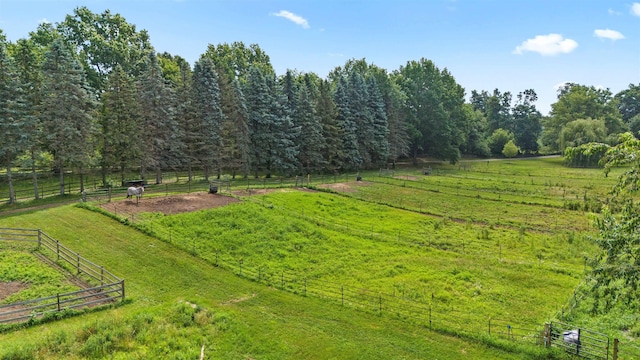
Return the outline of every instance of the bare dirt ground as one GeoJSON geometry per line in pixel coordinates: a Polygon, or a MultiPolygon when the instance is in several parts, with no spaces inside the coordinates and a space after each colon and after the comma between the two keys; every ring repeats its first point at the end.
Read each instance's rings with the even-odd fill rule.
{"type": "Polygon", "coordinates": [[[418,176],[406,175],[401,175],[397,176],[392,177],[396,179],[407,180],[418,180],[422,179],[422,178],[418,176]]]}
{"type": "Polygon", "coordinates": [[[214,208],[228,205],[229,204],[239,202],[236,198],[219,194],[210,194],[206,192],[197,192],[193,193],[176,195],[149,197],[144,195],[137,203],[136,199],[126,199],[102,204],[99,206],[108,211],[116,214],[121,213],[134,214],[144,212],[160,212],[167,215],[195,211],[203,209],[214,208]]]}
{"type": "Polygon", "coordinates": [[[322,184],[317,187],[322,188],[324,188],[332,190],[338,192],[354,192],[356,191],[356,187],[364,186],[368,186],[371,184],[365,181],[359,181],[354,183],[353,182],[345,183],[322,184]]]}
{"type": "Polygon", "coordinates": [[[28,287],[28,285],[23,283],[19,281],[13,281],[9,282],[0,282],[0,301],[11,295],[28,287]]]}

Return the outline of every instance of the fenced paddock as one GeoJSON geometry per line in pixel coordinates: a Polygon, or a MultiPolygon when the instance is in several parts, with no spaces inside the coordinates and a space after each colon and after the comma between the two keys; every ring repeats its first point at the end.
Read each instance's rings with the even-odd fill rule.
{"type": "Polygon", "coordinates": [[[11,243],[17,242],[31,244],[37,247],[38,253],[44,261],[54,263],[69,272],[74,272],[76,277],[83,283],[88,283],[91,287],[67,293],[61,293],[36,299],[0,305],[0,323],[13,323],[70,310],[77,310],[125,300],[125,285],[124,280],[117,277],[107,270],[72,251],[39,229],[0,228],[0,241],[11,243]]]}

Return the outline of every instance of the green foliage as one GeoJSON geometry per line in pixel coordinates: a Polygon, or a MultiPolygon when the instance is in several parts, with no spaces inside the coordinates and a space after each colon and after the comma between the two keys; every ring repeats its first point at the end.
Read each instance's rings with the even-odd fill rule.
{"type": "Polygon", "coordinates": [[[604,207],[602,217],[596,220],[596,225],[599,230],[599,234],[594,240],[601,250],[597,255],[589,259],[590,271],[588,275],[589,284],[592,286],[590,294],[594,297],[593,310],[607,312],[617,307],[622,306],[628,309],[638,309],[640,302],[637,294],[640,283],[640,261],[636,255],[640,250],[640,219],[639,214],[640,209],[634,198],[640,182],[638,176],[640,164],[640,142],[630,133],[626,133],[620,136],[620,144],[608,149],[603,160],[607,174],[615,166],[625,165],[625,171],[618,177],[618,181],[613,190],[611,200],[621,200],[623,206],[619,214],[612,213],[608,207],[604,207]]]}
{"type": "Polygon", "coordinates": [[[514,135],[509,131],[501,128],[497,128],[491,135],[488,140],[488,145],[490,150],[493,155],[502,155],[503,150],[506,144],[510,141],[514,141],[514,135]]]}
{"type": "Polygon", "coordinates": [[[518,155],[519,151],[518,147],[515,144],[513,140],[509,140],[504,146],[502,152],[503,155],[508,158],[512,158],[518,155]]]}
{"type": "Polygon", "coordinates": [[[609,145],[601,143],[586,143],[573,147],[567,147],[564,151],[564,161],[565,166],[574,167],[603,167],[600,161],[609,149],[609,145]]]}

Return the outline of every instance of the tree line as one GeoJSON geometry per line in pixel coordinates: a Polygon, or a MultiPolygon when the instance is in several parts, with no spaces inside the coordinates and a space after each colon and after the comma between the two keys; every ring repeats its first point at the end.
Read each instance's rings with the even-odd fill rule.
{"type": "Polygon", "coordinates": [[[277,76],[266,53],[258,45],[239,42],[210,45],[193,65],[178,55],[155,52],[148,33],[107,10],[99,15],[81,6],[58,24],[43,23],[26,38],[11,43],[0,33],[0,158],[6,170],[11,202],[15,201],[11,170],[17,166],[31,169],[37,198],[37,169],[48,165],[60,174],[60,193],[64,193],[64,172],[70,170],[82,174],[89,169],[99,169],[105,186],[114,175],[123,180],[132,169],[139,169],[141,177],[161,183],[163,170],[187,169],[191,180],[194,170],[203,171],[205,177],[295,175],[324,172],[331,173],[394,166],[398,159],[427,156],[456,163],[463,154],[483,157],[558,152],[593,141],[615,144],[619,133],[640,130],[640,84],[616,94],[591,86],[567,83],[559,92],[549,117],[543,117],[534,105],[538,97],[533,89],[527,89],[514,96],[509,92],[472,90],[469,102],[463,89],[450,72],[423,58],[390,71],[354,58],[330,72],[326,78],[293,70],[277,76]]]}

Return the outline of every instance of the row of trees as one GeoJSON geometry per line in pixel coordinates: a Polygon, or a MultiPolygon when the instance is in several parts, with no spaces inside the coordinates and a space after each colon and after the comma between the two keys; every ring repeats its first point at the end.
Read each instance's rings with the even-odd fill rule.
{"type": "Polygon", "coordinates": [[[426,59],[411,61],[391,72],[361,60],[350,60],[323,79],[313,73],[301,73],[291,70],[277,77],[267,54],[257,45],[246,46],[242,43],[210,45],[193,66],[177,55],[155,53],[146,30],[139,31],[118,14],[96,14],[81,6],[55,26],[44,22],[27,38],[9,44],[0,31],[0,130],[5,135],[0,143],[0,157],[7,171],[12,202],[11,168],[17,165],[31,167],[37,196],[37,166],[41,158],[49,158],[60,175],[60,186],[63,193],[65,168],[83,173],[88,168],[100,168],[105,185],[114,173],[122,179],[132,168],[139,169],[143,178],[154,174],[157,183],[162,181],[162,170],[175,169],[203,169],[205,176],[227,174],[238,176],[350,171],[388,166],[407,155],[415,160],[423,154],[454,163],[464,154],[482,156],[501,155],[507,144],[512,155],[514,145],[524,153],[537,153],[542,147],[554,152],[590,140],[614,141],[613,135],[640,124],[637,85],[614,96],[608,91],[569,83],[561,90],[550,117],[544,118],[534,106],[538,96],[531,88],[518,94],[514,103],[511,93],[472,91],[470,103],[465,101],[465,91],[450,73],[426,59]],[[586,137],[584,128],[592,129],[596,137],[586,137]]]}

